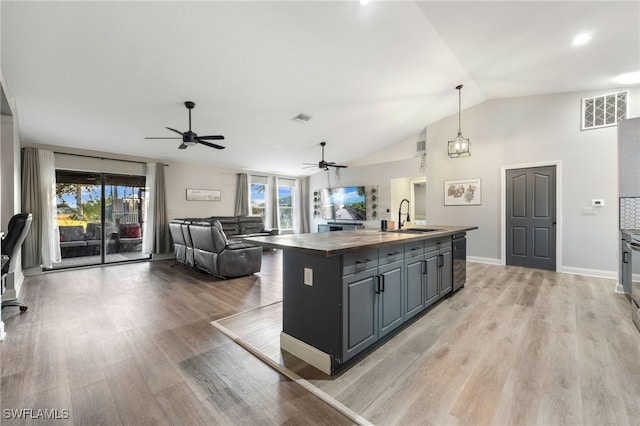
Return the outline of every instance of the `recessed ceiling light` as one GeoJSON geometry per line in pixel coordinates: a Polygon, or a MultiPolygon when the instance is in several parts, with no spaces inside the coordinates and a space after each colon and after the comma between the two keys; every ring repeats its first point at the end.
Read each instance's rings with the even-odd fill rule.
{"type": "Polygon", "coordinates": [[[626,84],[624,85],[633,84],[640,84],[640,71],[636,72],[633,72],[620,75],[619,76],[615,78],[615,81],[621,84],[626,84]]]}
{"type": "Polygon", "coordinates": [[[572,44],[575,46],[581,45],[585,44],[591,40],[591,35],[587,33],[583,33],[578,35],[573,39],[572,44]]]}
{"type": "Polygon", "coordinates": [[[360,4],[362,5],[366,5],[370,3],[370,0],[360,0],[360,4]]]}

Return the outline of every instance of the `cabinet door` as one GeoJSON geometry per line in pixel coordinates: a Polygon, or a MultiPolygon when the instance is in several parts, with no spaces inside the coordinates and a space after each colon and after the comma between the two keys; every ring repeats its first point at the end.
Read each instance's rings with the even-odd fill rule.
{"type": "Polygon", "coordinates": [[[370,345],[376,342],[378,338],[378,328],[377,293],[378,279],[376,275],[377,269],[373,269],[343,277],[343,358],[342,362],[346,361],[370,345]]]}
{"type": "Polygon", "coordinates": [[[452,259],[452,255],[451,248],[450,247],[440,250],[440,254],[441,258],[440,263],[440,297],[452,291],[453,287],[453,276],[452,259]]]}
{"type": "Polygon", "coordinates": [[[430,252],[425,255],[426,279],[425,294],[425,308],[436,302],[439,298],[439,254],[438,250],[433,252],[430,252]]]}
{"type": "Polygon", "coordinates": [[[405,260],[405,281],[404,292],[405,296],[404,311],[405,320],[408,320],[423,310],[424,306],[423,284],[425,280],[424,266],[424,256],[415,256],[405,260]]]}
{"type": "Polygon", "coordinates": [[[402,307],[403,295],[403,261],[399,261],[380,267],[378,271],[380,283],[380,287],[378,296],[379,300],[379,337],[383,337],[403,323],[403,311],[402,307]]]}

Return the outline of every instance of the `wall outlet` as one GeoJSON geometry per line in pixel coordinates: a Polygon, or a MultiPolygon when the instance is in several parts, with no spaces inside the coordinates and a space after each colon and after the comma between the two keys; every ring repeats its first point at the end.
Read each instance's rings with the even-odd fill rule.
{"type": "Polygon", "coordinates": [[[304,284],[310,286],[314,285],[313,284],[313,269],[309,268],[304,268],[304,284]]]}
{"type": "Polygon", "coordinates": [[[591,202],[591,206],[596,207],[603,207],[604,205],[604,200],[602,199],[592,199],[591,202]]]}

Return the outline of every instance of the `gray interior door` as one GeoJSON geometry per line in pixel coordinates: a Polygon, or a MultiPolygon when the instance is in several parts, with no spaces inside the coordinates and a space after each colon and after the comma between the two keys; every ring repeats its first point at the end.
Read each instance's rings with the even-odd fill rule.
{"type": "Polygon", "coordinates": [[[556,271],[556,170],[555,166],[508,170],[506,174],[506,265],[522,266],[556,271]]]}

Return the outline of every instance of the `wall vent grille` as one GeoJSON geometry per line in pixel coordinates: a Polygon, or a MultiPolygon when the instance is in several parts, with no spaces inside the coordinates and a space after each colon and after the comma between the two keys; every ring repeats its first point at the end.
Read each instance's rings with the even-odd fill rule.
{"type": "Polygon", "coordinates": [[[582,130],[588,130],[605,127],[615,126],[619,120],[626,118],[628,99],[628,92],[621,92],[585,99],[582,100],[582,130]]]}
{"type": "Polygon", "coordinates": [[[312,117],[312,116],[302,113],[300,113],[291,120],[301,123],[305,123],[309,121],[312,117]]]}
{"type": "Polygon", "coordinates": [[[422,140],[424,141],[418,141],[416,144],[416,151],[420,153],[426,151],[426,140],[422,140]]]}

